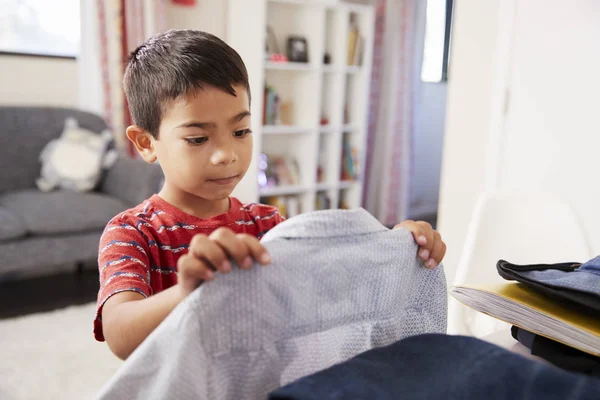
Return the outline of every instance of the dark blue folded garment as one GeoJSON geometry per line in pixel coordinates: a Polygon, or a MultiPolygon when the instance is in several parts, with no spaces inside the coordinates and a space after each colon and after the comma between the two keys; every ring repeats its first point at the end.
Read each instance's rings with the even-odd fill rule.
{"type": "Polygon", "coordinates": [[[504,279],[518,281],[556,300],[566,302],[573,306],[577,306],[581,310],[593,312],[600,312],[600,256],[583,264],[574,262],[551,264],[541,264],[519,265],[502,260],[497,262],[497,270],[504,279]]]}
{"type": "Polygon", "coordinates": [[[595,356],[550,339],[515,326],[511,329],[512,336],[531,351],[531,354],[538,356],[559,367],[570,371],[582,373],[600,378],[600,357],[595,356]]]}
{"type": "Polygon", "coordinates": [[[484,341],[470,337],[429,334],[407,338],[389,346],[369,351],[338,365],[304,378],[271,393],[269,400],[312,400],[357,399],[375,400],[418,399],[442,399],[446,400],[461,399],[512,400],[516,399],[577,400],[600,400],[600,379],[563,370],[522,356],[484,341]]]}

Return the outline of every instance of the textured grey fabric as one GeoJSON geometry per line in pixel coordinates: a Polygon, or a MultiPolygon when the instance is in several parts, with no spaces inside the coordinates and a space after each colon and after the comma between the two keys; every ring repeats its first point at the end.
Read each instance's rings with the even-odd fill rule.
{"type": "Polygon", "coordinates": [[[161,168],[158,164],[148,164],[140,160],[124,158],[119,158],[116,163],[108,172],[100,187],[100,191],[122,200],[128,207],[133,207],[141,203],[159,191],[163,176],[161,168]]]}
{"type": "Polygon", "coordinates": [[[0,242],[7,240],[11,240],[19,238],[25,236],[26,232],[24,224],[20,221],[18,217],[8,210],[0,206],[0,242]]]}
{"type": "Polygon", "coordinates": [[[128,207],[119,200],[102,194],[92,193],[82,193],[65,190],[45,193],[34,189],[29,190],[10,192],[6,194],[0,195],[0,205],[23,221],[26,231],[30,234],[44,235],[66,233],[72,233],[95,230],[101,231],[110,219],[128,207]]]}
{"type": "MultiPolygon", "coordinates": [[[[0,242],[0,282],[42,275],[46,275],[48,271],[56,272],[72,270],[74,262],[83,261],[90,261],[96,259],[98,250],[98,245],[102,230],[86,233],[79,233],[75,235],[64,235],[29,237],[12,241],[0,242]]],[[[61,294],[57,292],[57,296],[61,294]]]]}
{"type": "Polygon", "coordinates": [[[81,127],[99,133],[106,128],[106,124],[99,116],[89,113],[72,109],[47,107],[0,107],[0,172],[0,192],[29,188],[35,188],[35,180],[39,177],[41,165],[39,161],[39,156],[44,146],[53,139],[59,137],[63,130],[66,117],[75,117],[81,127]]]}
{"type": "Polygon", "coordinates": [[[140,346],[98,395],[103,399],[264,399],[270,391],[297,379],[346,360],[367,350],[387,345],[409,336],[425,333],[444,333],[446,328],[447,306],[446,284],[442,267],[427,271],[417,257],[417,247],[410,233],[404,229],[389,231],[363,209],[348,211],[325,211],[302,214],[276,226],[262,240],[274,260],[269,268],[256,266],[250,271],[235,270],[230,274],[221,276],[189,295],[140,346]]]}

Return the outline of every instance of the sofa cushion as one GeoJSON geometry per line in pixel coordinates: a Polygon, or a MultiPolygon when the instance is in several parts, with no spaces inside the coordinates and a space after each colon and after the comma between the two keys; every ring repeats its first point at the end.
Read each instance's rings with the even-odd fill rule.
{"type": "Polygon", "coordinates": [[[25,227],[18,217],[8,210],[6,208],[0,207],[0,241],[1,241],[19,238],[25,236],[26,232],[25,227]]]}
{"type": "Polygon", "coordinates": [[[39,176],[41,167],[39,156],[45,145],[53,139],[58,138],[63,130],[66,117],[74,117],[81,127],[91,131],[100,133],[106,128],[106,124],[100,116],[86,112],[67,108],[16,106],[0,106],[0,172],[0,192],[5,193],[15,190],[31,189],[36,188],[35,181],[39,176]]]}
{"type": "Polygon", "coordinates": [[[79,232],[99,229],[103,229],[109,220],[117,214],[127,208],[121,201],[108,196],[96,193],[79,193],[71,191],[58,191],[46,193],[35,190],[24,190],[0,195],[0,205],[16,215],[23,222],[28,233],[41,235],[79,232]]]}

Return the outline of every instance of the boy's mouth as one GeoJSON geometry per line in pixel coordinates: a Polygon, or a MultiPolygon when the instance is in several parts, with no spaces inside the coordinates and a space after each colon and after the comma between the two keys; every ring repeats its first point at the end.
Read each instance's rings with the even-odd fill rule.
{"type": "Polygon", "coordinates": [[[231,177],[212,179],[208,179],[208,181],[219,185],[227,185],[233,183],[239,176],[240,175],[235,175],[233,176],[229,176],[231,177]]]}

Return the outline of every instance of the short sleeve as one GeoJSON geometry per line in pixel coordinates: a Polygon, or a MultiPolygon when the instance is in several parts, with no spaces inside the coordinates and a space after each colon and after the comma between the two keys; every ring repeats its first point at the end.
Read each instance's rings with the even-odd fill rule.
{"type": "Polygon", "coordinates": [[[261,205],[260,207],[254,209],[257,214],[254,218],[258,226],[258,239],[262,239],[265,234],[277,225],[287,219],[280,213],[278,209],[272,206],[261,205]]]}
{"type": "Polygon", "coordinates": [[[100,287],[97,302],[96,316],[94,322],[94,336],[99,341],[104,341],[102,322],[102,307],[111,296],[124,291],[131,291],[139,293],[145,297],[149,297],[152,293],[150,280],[149,249],[148,241],[142,232],[130,224],[116,220],[109,222],[101,237],[98,255],[98,262],[100,281],[100,287]]]}

